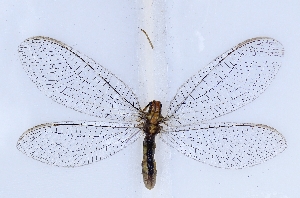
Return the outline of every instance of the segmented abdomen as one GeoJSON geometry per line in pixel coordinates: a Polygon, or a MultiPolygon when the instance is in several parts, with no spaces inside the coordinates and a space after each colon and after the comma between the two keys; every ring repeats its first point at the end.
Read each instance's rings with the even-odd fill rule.
{"type": "Polygon", "coordinates": [[[146,134],[145,138],[143,142],[143,153],[142,170],[143,178],[146,188],[151,189],[154,187],[156,180],[156,174],[157,172],[156,167],[156,163],[154,159],[155,147],[156,147],[155,140],[155,135],[153,134],[146,134]]]}

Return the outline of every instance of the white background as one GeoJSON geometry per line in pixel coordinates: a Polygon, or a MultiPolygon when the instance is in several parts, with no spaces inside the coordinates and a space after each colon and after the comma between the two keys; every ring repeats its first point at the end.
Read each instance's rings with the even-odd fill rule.
{"type": "MultiPolygon", "coordinates": [[[[139,1],[49,1],[11,1],[1,1],[0,10],[0,116],[1,120],[0,141],[0,197],[247,197],[298,197],[300,193],[300,135],[299,130],[300,96],[299,92],[300,80],[300,55],[300,4],[295,1],[252,1],[248,3],[237,1],[206,1],[164,2],[139,1]],[[19,60],[17,49],[19,44],[28,37],[39,35],[48,36],[60,40],[92,58],[113,72],[138,94],[141,98],[167,100],[175,94],[176,90],[183,82],[216,57],[240,42],[253,37],[268,36],[279,40],[285,47],[284,63],[272,84],[258,99],[241,109],[222,118],[224,121],[261,123],[274,127],[284,135],[288,143],[288,148],[274,159],[254,167],[238,170],[227,170],[215,168],[188,158],[174,150],[166,147],[158,141],[156,156],[158,167],[158,175],[156,187],[149,192],[144,186],[141,173],[142,139],[115,155],[101,162],[78,168],[60,168],[41,163],[25,156],[16,149],[16,143],[20,135],[29,128],[45,122],[72,120],[96,120],[94,118],[81,114],[56,103],[39,91],[26,75],[19,60]],[[147,58],[152,52],[156,56],[161,55],[159,64],[153,65],[153,76],[146,73],[147,58]],[[140,28],[148,32],[155,49],[149,48],[149,44],[140,28]],[[164,80],[154,80],[160,74],[164,80]],[[149,89],[154,86],[153,94],[149,89]],[[159,91],[154,87],[163,87],[159,91]],[[142,90],[142,82],[146,90],[142,90]]],[[[148,101],[141,101],[144,106],[148,101]]]]}

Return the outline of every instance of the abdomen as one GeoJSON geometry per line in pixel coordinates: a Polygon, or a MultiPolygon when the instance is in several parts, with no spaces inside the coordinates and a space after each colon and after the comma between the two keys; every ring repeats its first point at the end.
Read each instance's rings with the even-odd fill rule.
{"type": "Polygon", "coordinates": [[[143,153],[142,170],[143,178],[146,188],[151,189],[154,187],[156,180],[156,172],[157,174],[156,167],[156,163],[154,159],[155,147],[156,147],[155,140],[155,135],[153,134],[146,134],[146,135],[143,142],[143,153]]]}

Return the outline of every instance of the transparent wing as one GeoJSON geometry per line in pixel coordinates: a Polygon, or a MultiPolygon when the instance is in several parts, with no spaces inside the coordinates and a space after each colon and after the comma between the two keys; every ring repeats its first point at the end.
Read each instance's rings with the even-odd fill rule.
{"type": "Polygon", "coordinates": [[[105,68],[95,62],[91,59],[61,42],[47,37],[36,36],[25,40],[19,47],[20,58],[26,72],[31,79],[37,86],[42,91],[49,97],[55,101],[77,111],[101,118],[105,117],[106,119],[126,121],[137,114],[140,107],[137,98],[130,88],[129,88],[119,79],[105,68]]]}
{"type": "Polygon", "coordinates": [[[218,57],[207,66],[189,79],[180,87],[170,104],[166,118],[170,120],[170,125],[181,125],[181,123],[188,124],[210,120],[233,111],[256,99],[269,85],[274,78],[281,65],[282,59],[284,52],[283,46],[277,41],[271,38],[255,38],[244,41],[218,57]]]}
{"type": "Polygon", "coordinates": [[[200,125],[189,125],[178,127],[170,127],[160,135],[162,141],[189,157],[212,166],[231,169],[239,169],[256,165],[268,160],[285,150],[287,146],[285,138],[278,132],[275,129],[265,125],[253,124],[221,123],[208,124],[204,123],[200,125]]]}
{"type": "Polygon", "coordinates": [[[141,135],[140,129],[131,123],[121,123],[85,122],[58,122],[56,123],[49,123],[36,126],[26,131],[19,139],[17,143],[17,148],[26,155],[40,161],[51,165],[67,167],[72,167],[86,165],[106,158],[114,154],[136,141],[141,135]]]}

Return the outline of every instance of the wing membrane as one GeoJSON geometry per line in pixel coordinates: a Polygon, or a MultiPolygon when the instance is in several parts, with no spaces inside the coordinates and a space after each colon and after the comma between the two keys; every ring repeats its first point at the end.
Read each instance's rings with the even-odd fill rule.
{"type": "Polygon", "coordinates": [[[263,162],[274,157],[278,154],[285,150],[287,146],[285,138],[275,129],[265,125],[253,124],[221,123],[209,124],[203,123],[200,125],[189,125],[173,127],[169,127],[165,132],[161,134],[161,139],[166,143],[180,152],[198,161],[217,167],[232,169],[238,169],[255,165],[263,162]]]}
{"type": "Polygon", "coordinates": [[[103,67],[84,55],[61,42],[51,38],[38,36],[27,39],[19,46],[19,52],[22,63],[27,74],[36,85],[42,91],[49,97],[55,101],[77,111],[101,118],[105,117],[106,119],[126,121],[130,120],[133,114],[137,114],[140,107],[137,98],[130,88],[129,88],[119,79],[113,74],[103,67]]]}
{"type": "Polygon", "coordinates": [[[274,78],[281,65],[281,63],[284,52],[283,46],[277,41],[271,38],[254,38],[243,42],[218,57],[207,66],[189,79],[180,87],[172,101],[168,110],[167,117],[170,121],[171,125],[181,125],[181,123],[188,124],[210,120],[233,111],[256,99],[269,85],[274,78]]]}
{"type": "Polygon", "coordinates": [[[49,123],[36,126],[26,131],[19,139],[17,143],[17,148],[26,155],[47,164],[65,167],[72,167],[86,165],[106,158],[116,153],[137,140],[141,136],[140,129],[131,123],[120,123],[86,122],[59,122],[55,123],[49,123]]]}

